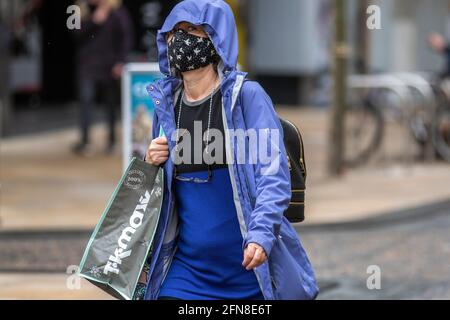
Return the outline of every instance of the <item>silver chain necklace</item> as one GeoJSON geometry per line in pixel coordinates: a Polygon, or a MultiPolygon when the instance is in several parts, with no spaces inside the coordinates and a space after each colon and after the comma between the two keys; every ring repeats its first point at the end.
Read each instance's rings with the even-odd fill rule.
{"type": "MultiPolygon", "coordinates": [[[[208,121],[207,132],[206,145],[205,152],[208,153],[209,139],[210,131],[211,119],[212,107],[213,95],[216,88],[214,85],[212,91],[210,95],[210,99],[208,115],[208,121]]],[[[177,122],[177,132],[176,147],[176,151],[179,152],[178,145],[179,141],[180,121],[181,117],[182,103],[184,95],[184,91],[183,89],[179,105],[178,117],[177,122]]]]}

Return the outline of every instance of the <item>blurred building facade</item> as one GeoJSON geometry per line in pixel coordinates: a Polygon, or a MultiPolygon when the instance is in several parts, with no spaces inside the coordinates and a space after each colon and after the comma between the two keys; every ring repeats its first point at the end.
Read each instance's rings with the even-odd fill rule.
{"type": "Polygon", "coordinates": [[[368,32],[369,38],[369,63],[371,71],[429,71],[433,72],[438,71],[442,68],[442,60],[427,46],[426,39],[427,35],[433,32],[438,32],[449,38],[449,31],[447,31],[450,1],[446,0],[396,0],[392,1],[380,0],[369,2],[377,5],[381,8],[382,16],[382,29],[368,32]]]}
{"type": "MultiPolygon", "coordinates": [[[[328,104],[327,98],[331,85],[329,74],[332,67],[330,57],[333,35],[333,0],[227,0],[233,8],[238,26],[240,51],[239,61],[242,67],[264,86],[276,104],[328,104]]],[[[54,103],[56,108],[74,98],[75,84],[74,47],[68,30],[65,26],[67,16],[66,9],[74,0],[0,0],[0,73],[2,77],[2,114],[11,114],[21,101],[21,94],[25,95],[25,104],[35,106],[40,103],[54,103]],[[25,15],[28,19],[27,24],[21,26],[17,23],[25,15]],[[7,113],[7,100],[11,95],[13,104],[7,113]]],[[[403,71],[423,71],[438,72],[443,66],[442,58],[427,47],[426,35],[434,31],[450,36],[448,30],[449,0],[347,0],[347,27],[350,52],[349,61],[349,73],[403,71]],[[377,4],[381,10],[381,30],[367,30],[367,5],[377,4]]],[[[156,33],[171,9],[179,0],[123,0],[124,4],[131,14],[136,32],[136,46],[129,56],[132,61],[157,61],[156,33]]]]}
{"type": "MultiPolygon", "coordinates": [[[[75,62],[76,50],[73,34],[65,25],[70,14],[66,12],[68,7],[76,3],[76,0],[0,0],[0,69],[2,88],[0,92],[2,120],[1,134],[7,133],[14,118],[15,111],[22,109],[33,109],[38,110],[43,105],[48,109],[59,109],[76,98],[76,70],[77,66],[75,62]]],[[[138,61],[145,62],[157,60],[156,33],[167,15],[178,0],[123,0],[123,4],[129,12],[133,20],[136,41],[133,49],[129,54],[129,61],[138,61]]]]}
{"type": "MultiPolygon", "coordinates": [[[[299,104],[310,103],[321,76],[330,72],[330,50],[332,46],[333,30],[333,0],[248,0],[249,26],[249,41],[248,66],[252,72],[271,92],[275,100],[280,103],[299,104]]],[[[347,35],[350,52],[349,61],[349,73],[370,72],[413,71],[437,72],[443,68],[443,59],[429,49],[426,42],[427,35],[433,31],[448,35],[447,27],[448,23],[449,0],[347,0],[347,35]],[[381,30],[369,30],[366,25],[368,16],[367,11],[368,5],[377,5],[381,11],[381,30]]]]}

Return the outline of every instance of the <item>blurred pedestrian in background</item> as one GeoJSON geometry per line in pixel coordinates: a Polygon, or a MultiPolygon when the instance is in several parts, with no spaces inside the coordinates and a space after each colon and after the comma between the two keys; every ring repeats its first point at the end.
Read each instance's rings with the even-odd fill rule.
{"type": "Polygon", "coordinates": [[[120,0],[88,0],[77,3],[81,8],[82,15],[81,30],[74,30],[77,47],[77,69],[78,97],[81,109],[80,125],[81,133],[81,140],[73,146],[73,151],[78,154],[85,155],[93,154],[89,133],[96,97],[100,97],[106,108],[108,116],[109,134],[108,142],[105,152],[113,153],[116,144],[115,125],[117,113],[116,109],[120,91],[119,81],[126,58],[133,46],[133,33],[131,20],[127,11],[122,5],[120,0]]]}
{"type": "Polygon", "coordinates": [[[443,70],[442,77],[448,77],[450,74],[450,45],[443,35],[442,35],[438,33],[431,33],[428,37],[428,42],[431,48],[437,52],[443,55],[446,61],[445,70],[443,70]]]}

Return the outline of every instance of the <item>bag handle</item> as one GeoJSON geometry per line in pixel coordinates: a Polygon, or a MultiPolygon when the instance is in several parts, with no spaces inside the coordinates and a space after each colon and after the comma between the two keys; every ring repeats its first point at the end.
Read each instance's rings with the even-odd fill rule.
{"type": "Polygon", "coordinates": [[[162,126],[160,126],[159,137],[165,137],[165,134],[163,129],[162,126]]]}

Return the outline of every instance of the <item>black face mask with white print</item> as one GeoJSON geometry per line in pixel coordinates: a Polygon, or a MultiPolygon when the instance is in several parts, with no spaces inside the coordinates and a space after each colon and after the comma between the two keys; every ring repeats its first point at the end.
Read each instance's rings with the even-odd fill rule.
{"type": "Polygon", "coordinates": [[[174,34],[168,45],[168,50],[170,63],[170,67],[174,68],[180,72],[184,72],[198,69],[218,61],[218,55],[210,39],[193,35],[179,28],[174,34]]]}

